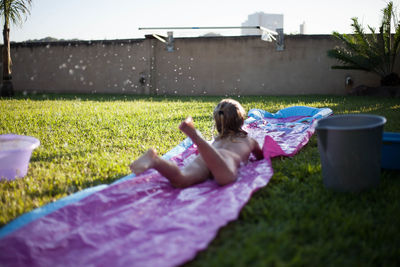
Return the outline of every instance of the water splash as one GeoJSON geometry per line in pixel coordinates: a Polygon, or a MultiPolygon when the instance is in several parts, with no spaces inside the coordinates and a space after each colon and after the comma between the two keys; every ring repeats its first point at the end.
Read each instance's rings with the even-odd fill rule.
{"type": "Polygon", "coordinates": [[[123,84],[125,86],[132,83],[133,82],[129,79],[128,79],[124,81],[123,84]]]}

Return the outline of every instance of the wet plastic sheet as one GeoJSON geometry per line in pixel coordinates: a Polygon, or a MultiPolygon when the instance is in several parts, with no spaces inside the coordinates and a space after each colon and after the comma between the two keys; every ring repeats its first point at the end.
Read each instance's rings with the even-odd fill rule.
{"type": "Polygon", "coordinates": [[[263,150],[264,156],[266,159],[278,156],[294,156],[302,147],[308,143],[309,139],[315,132],[315,124],[317,120],[332,115],[332,110],[328,108],[317,108],[302,106],[293,106],[281,110],[273,114],[263,110],[257,109],[253,109],[248,112],[249,117],[246,121],[245,127],[247,132],[260,143],[264,143],[263,150]]]}
{"type": "MultiPolygon", "coordinates": [[[[5,266],[176,266],[193,258],[199,250],[204,249],[215,236],[219,228],[238,217],[240,211],[255,190],[267,185],[273,173],[269,159],[258,161],[252,161],[240,168],[238,179],[235,183],[221,187],[211,180],[185,189],[177,189],[172,187],[167,180],[156,172],[151,170],[135,178],[123,179],[74,203],[62,207],[11,232],[0,239],[0,265],[5,266]]],[[[264,155],[293,155],[307,142],[314,130],[313,117],[304,115],[279,118],[263,117],[257,118],[252,117],[250,112],[244,128],[263,145],[264,139],[269,143],[264,148],[264,155]],[[275,147],[271,152],[267,146],[275,147]]],[[[193,158],[196,152],[195,146],[191,145],[172,159],[182,167],[193,158]]]]}

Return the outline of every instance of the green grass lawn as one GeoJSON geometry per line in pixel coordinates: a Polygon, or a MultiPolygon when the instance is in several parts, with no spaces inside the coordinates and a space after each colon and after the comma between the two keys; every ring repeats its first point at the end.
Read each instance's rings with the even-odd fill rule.
{"type": "MultiPolygon", "coordinates": [[[[367,265],[390,266],[400,265],[400,172],[383,170],[379,187],[363,193],[338,193],[325,189],[322,183],[321,169],[315,134],[307,145],[293,158],[276,158],[272,161],[274,174],[269,185],[256,192],[241,212],[239,219],[221,229],[214,241],[191,262],[186,266],[269,266],[290,265],[313,266],[363,266],[367,265]]],[[[111,182],[129,174],[128,164],[150,147],[154,147],[163,155],[186,137],[176,127],[188,114],[194,118],[196,126],[206,138],[211,138],[212,119],[211,114],[220,97],[153,97],[90,95],[43,95],[39,94],[0,100],[0,134],[11,133],[34,136],[41,141],[40,147],[33,152],[27,177],[20,179],[0,182],[0,227],[24,213],[85,188],[111,182]]],[[[385,116],[388,120],[384,130],[400,132],[400,99],[363,97],[312,96],[290,96],[284,97],[237,97],[246,109],[259,108],[274,112],[291,105],[302,105],[331,108],[335,114],[352,113],[371,113],[385,116]]]]}

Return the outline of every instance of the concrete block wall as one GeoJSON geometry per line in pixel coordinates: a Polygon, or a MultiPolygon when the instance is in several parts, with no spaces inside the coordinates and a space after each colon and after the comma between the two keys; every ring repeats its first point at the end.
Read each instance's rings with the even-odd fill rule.
{"type": "Polygon", "coordinates": [[[276,51],[275,43],[263,42],[259,36],[225,37],[174,38],[174,52],[168,52],[165,44],[154,38],[104,41],[87,41],[40,43],[14,43],[11,49],[13,63],[12,68],[14,89],[21,92],[56,93],[102,93],[178,95],[279,95],[324,94],[342,95],[346,93],[345,78],[351,76],[355,86],[362,84],[373,86],[379,85],[379,77],[373,74],[359,71],[332,70],[331,66],[336,64],[335,60],[328,58],[325,53],[339,43],[329,35],[285,35],[285,50],[276,51]]]}

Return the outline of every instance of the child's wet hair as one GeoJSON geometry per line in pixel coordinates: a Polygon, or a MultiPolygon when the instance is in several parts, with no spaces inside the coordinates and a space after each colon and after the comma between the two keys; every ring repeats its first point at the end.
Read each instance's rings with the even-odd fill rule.
{"type": "Polygon", "coordinates": [[[215,126],[219,134],[218,137],[223,138],[230,136],[246,136],[247,134],[242,128],[246,115],[244,108],[240,104],[240,103],[235,100],[231,99],[223,99],[219,103],[214,110],[213,116],[215,121],[215,126]]]}

